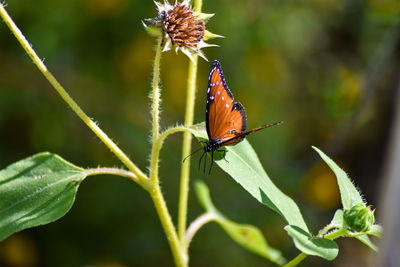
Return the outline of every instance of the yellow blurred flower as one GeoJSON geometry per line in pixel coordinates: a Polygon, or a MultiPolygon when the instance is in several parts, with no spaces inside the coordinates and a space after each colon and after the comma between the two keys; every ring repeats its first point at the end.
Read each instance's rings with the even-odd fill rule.
{"type": "Polygon", "coordinates": [[[400,11],[400,1],[398,0],[369,0],[367,1],[373,11],[384,16],[392,16],[394,17],[399,15],[400,11]]]}
{"type": "Polygon", "coordinates": [[[5,262],[9,266],[37,266],[38,258],[37,250],[36,245],[28,236],[22,233],[16,233],[8,238],[2,243],[1,256],[5,262]]]}
{"type": "Polygon", "coordinates": [[[356,104],[357,104],[360,97],[361,91],[361,80],[360,76],[356,73],[344,68],[339,69],[339,74],[340,84],[338,89],[339,99],[344,110],[347,110],[351,108],[356,104]]]}
{"type": "Polygon", "coordinates": [[[318,163],[310,169],[306,175],[305,180],[305,196],[308,201],[313,205],[317,207],[322,210],[328,210],[336,208],[340,203],[340,195],[338,187],[336,178],[333,172],[323,163],[318,163]]]}
{"type": "Polygon", "coordinates": [[[92,15],[94,15],[100,17],[108,17],[116,15],[120,13],[129,1],[125,0],[83,0],[83,5],[86,10],[92,15]]]}

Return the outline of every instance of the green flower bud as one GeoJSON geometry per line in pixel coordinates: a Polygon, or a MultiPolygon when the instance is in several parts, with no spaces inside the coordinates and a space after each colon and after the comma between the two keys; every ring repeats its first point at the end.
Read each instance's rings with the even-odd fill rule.
{"type": "Polygon", "coordinates": [[[367,232],[374,223],[375,221],[374,212],[375,211],[370,209],[370,206],[366,206],[365,203],[359,203],[351,208],[344,211],[343,215],[344,223],[345,228],[350,231],[355,232],[367,232]]]}

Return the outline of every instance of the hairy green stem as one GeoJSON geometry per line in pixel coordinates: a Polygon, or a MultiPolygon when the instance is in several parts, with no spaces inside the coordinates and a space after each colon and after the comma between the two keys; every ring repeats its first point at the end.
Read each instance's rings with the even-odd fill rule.
{"type": "Polygon", "coordinates": [[[164,141],[168,136],[174,133],[181,132],[187,133],[188,131],[190,134],[190,130],[186,127],[182,126],[176,126],[178,127],[173,127],[166,130],[160,134],[158,138],[154,141],[152,150],[151,167],[151,179],[152,183],[153,181],[158,183],[158,172],[159,165],[158,164],[159,155],[164,141]]]}
{"type": "MultiPolygon", "coordinates": [[[[185,248],[189,247],[183,243],[185,243],[185,238],[187,219],[187,209],[189,193],[190,167],[190,157],[184,162],[182,162],[180,177],[180,189],[179,193],[178,216],[178,234],[180,241],[185,248]]],[[[198,55],[194,55],[193,60],[189,61],[188,77],[187,82],[187,86],[186,105],[184,125],[189,128],[193,123],[195,104],[196,85],[198,64],[198,55]]],[[[182,154],[182,161],[190,154],[191,150],[192,138],[192,134],[189,132],[185,132],[183,135],[182,154]]],[[[202,0],[195,0],[193,9],[197,12],[201,11],[202,4],[202,0]]]]}
{"type": "Polygon", "coordinates": [[[317,236],[320,237],[324,237],[325,233],[326,233],[335,228],[339,228],[339,226],[338,225],[334,225],[330,224],[324,227],[324,228],[320,230],[317,236]]]}
{"type": "Polygon", "coordinates": [[[141,185],[146,185],[149,179],[146,176],[125,154],[99,127],[95,122],[91,120],[71,97],[51,73],[40,59],[27,40],[19,29],[5,10],[4,6],[0,4],[0,15],[11,31],[17,39],[23,48],[38,68],[62,98],[79,117],[100,139],[122,162],[126,167],[136,175],[141,185]]]}
{"type": "Polygon", "coordinates": [[[160,103],[160,98],[161,94],[159,85],[160,77],[161,54],[161,47],[162,39],[163,38],[159,37],[157,42],[156,53],[153,65],[153,70],[152,91],[151,95],[152,101],[152,139],[154,143],[158,137],[159,133],[159,125],[160,117],[159,119],[160,107],[159,109],[160,103]]]}
{"type": "Polygon", "coordinates": [[[165,202],[159,184],[153,184],[150,194],[161,222],[163,228],[171,249],[174,259],[176,266],[183,267],[187,266],[187,255],[183,249],[178,239],[175,228],[173,224],[165,202]]]}
{"type": "Polygon", "coordinates": [[[324,234],[324,238],[331,240],[333,240],[337,238],[343,236],[347,236],[345,235],[349,232],[344,228],[339,228],[341,229],[335,230],[325,235],[324,234]]]}
{"type": "Polygon", "coordinates": [[[160,95],[159,80],[160,74],[161,54],[162,52],[161,47],[162,39],[160,36],[157,41],[155,59],[154,58],[153,69],[152,92],[151,91],[152,107],[152,112],[151,110],[152,118],[152,147],[150,167],[150,177],[151,183],[158,183],[158,162],[159,158],[158,156],[157,149],[159,149],[156,144],[159,136],[159,113],[160,95]]]}
{"type": "Polygon", "coordinates": [[[87,176],[99,175],[104,174],[118,175],[119,176],[125,177],[137,183],[143,187],[147,190],[145,187],[134,173],[126,170],[117,168],[113,168],[101,167],[102,168],[97,168],[87,169],[83,172],[85,172],[87,176]]]}
{"type": "Polygon", "coordinates": [[[152,147],[150,167],[150,188],[149,192],[155,206],[158,215],[171,249],[176,266],[183,267],[187,266],[187,255],[183,247],[179,241],[177,233],[173,223],[160,187],[158,170],[159,168],[159,154],[163,141],[167,134],[162,135],[160,139],[159,128],[159,115],[160,93],[159,83],[161,56],[161,44],[162,40],[160,36],[157,41],[156,52],[153,68],[152,95],[151,93],[152,103],[152,147]]]}

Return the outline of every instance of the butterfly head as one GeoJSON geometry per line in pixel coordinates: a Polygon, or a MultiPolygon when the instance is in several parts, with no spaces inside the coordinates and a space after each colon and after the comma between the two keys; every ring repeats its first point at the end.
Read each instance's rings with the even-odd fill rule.
{"type": "Polygon", "coordinates": [[[219,139],[214,139],[210,140],[204,147],[203,146],[204,152],[208,153],[206,152],[211,152],[217,150],[219,147],[220,149],[221,143],[219,139]]]}

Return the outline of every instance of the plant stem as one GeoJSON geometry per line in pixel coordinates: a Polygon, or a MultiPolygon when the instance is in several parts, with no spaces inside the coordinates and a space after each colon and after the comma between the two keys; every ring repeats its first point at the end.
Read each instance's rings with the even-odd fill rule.
{"type": "MultiPolygon", "coordinates": [[[[185,242],[185,237],[187,218],[187,209],[189,189],[190,165],[190,158],[182,162],[180,177],[180,190],[179,199],[178,222],[178,232],[179,238],[182,244],[185,242]]],[[[184,122],[186,127],[190,127],[193,123],[195,99],[197,68],[198,56],[194,55],[194,61],[189,61],[189,68],[187,86],[186,111],[185,109],[185,120],[184,122]]],[[[186,132],[183,134],[182,155],[182,160],[191,153],[192,134],[190,132],[186,132]]]]}
{"type": "Polygon", "coordinates": [[[331,229],[335,228],[339,228],[339,226],[338,225],[334,225],[330,224],[324,227],[324,228],[320,230],[317,236],[320,237],[324,237],[324,234],[331,230],[331,229]]]}
{"type": "Polygon", "coordinates": [[[191,132],[186,128],[188,127],[184,127],[180,126],[182,127],[176,127],[170,128],[160,134],[158,138],[154,141],[152,148],[152,152],[150,170],[151,174],[150,175],[151,183],[159,184],[158,171],[159,165],[158,163],[160,150],[161,150],[165,138],[174,133],[179,132],[191,132]]]}
{"type": "Polygon", "coordinates": [[[285,265],[283,266],[286,267],[291,267],[296,266],[303,260],[307,257],[307,255],[303,253],[301,253],[292,260],[285,265]]]}
{"type": "Polygon", "coordinates": [[[324,234],[324,238],[331,240],[335,239],[339,237],[344,236],[346,235],[348,231],[344,228],[339,228],[341,229],[335,230],[325,235],[324,234]]]}
{"type": "MultiPolygon", "coordinates": [[[[141,182],[133,172],[127,171],[123,169],[115,168],[94,168],[90,169],[87,169],[83,172],[85,172],[87,176],[99,175],[104,174],[118,175],[119,176],[125,177],[137,183],[143,187],[145,187],[145,185],[141,184],[141,182]]],[[[144,189],[148,190],[147,188],[144,189]]]]}
{"type": "Polygon", "coordinates": [[[166,137],[167,137],[172,134],[179,132],[187,132],[191,133],[191,132],[187,127],[181,126],[175,126],[177,127],[173,127],[166,130],[160,134],[158,139],[157,142],[159,143],[160,147],[159,149],[161,149],[161,145],[162,145],[166,137]]]}
{"type": "Polygon", "coordinates": [[[150,188],[149,192],[154,204],[171,249],[174,259],[176,265],[182,267],[187,266],[187,255],[180,242],[173,223],[160,187],[158,171],[159,165],[158,163],[159,159],[159,154],[163,141],[173,130],[167,131],[160,136],[159,131],[159,115],[160,93],[159,83],[161,55],[161,44],[162,40],[160,36],[157,42],[155,59],[154,60],[153,72],[152,91],[151,97],[152,99],[152,147],[150,167],[150,188]]]}
{"type": "Polygon", "coordinates": [[[164,199],[157,180],[157,184],[152,184],[152,188],[150,191],[150,195],[152,199],[161,222],[163,228],[171,249],[174,259],[176,266],[183,267],[187,266],[187,257],[185,252],[178,239],[175,228],[173,224],[164,199]]]}
{"type": "MultiPolygon", "coordinates": [[[[179,239],[183,246],[183,247],[187,248],[188,247],[185,243],[185,236],[187,220],[187,209],[189,193],[190,167],[190,157],[184,162],[182,163],[180,177],[180,188],[178,210],[178,233],[179,239]]],[[[196,85],[197,77],[198,59],[198,55],[194,55],[192,60],[189,61],[188,77],[187,82],[187,88],[186,105],[184,125],[189,128],[193,123],[195,104],[196,85]]],[[[191,151],[192,135],[190,132],[186,132],[183,134],[182,155],[182,161],[189,155],[191,151]]],[[[202,4],[202,0],[195,0],[193,10],[199,12],[201,11],[202,4]]]]}
{"type": "Polygon", "coordinates": [[[202,4],[203,0],[195,0],[194,3],[194,11],[201,12],[202,6],[202,4]]]}
{"type": "Polygon", "coordinates": [[[98,126],[96,123],[91,120],[71,97],[51,73],[40,59],[22,33],[5,10],[4,6],[0,4],[0,15],[16,38],[37,67],[63,99],[78,116],[123,163],[126,167],[136,175],[141,184],[147,184],[149,179],[146,176],[126,155],[98,126]]]}
{"type": "Polygon", "coordinates": [[[150,167],[150,177],[151,183],[158,183],[158,168],[159,152],[161,148],[161,144],[157,145],[159,134],[159,113],[160,95],[159,80],[160,74],[161,54],[162,52],[161,47],[162,39],[160,36],[157,41],[155,59],[154,58],[153,69],[152,92],[151,91],[152,107],[152,147],[150,167]]]}
{"type": "Polygon", "coordinates": [[[215,219],[215,217],[213,214],[209,213],[204,213],[194,220],[189,226],[185,236],[185,243],[187,247],[186,249],[188,248],[190,243],[194,236],[200,228],[211,221],[215,219]]]}
{"type": "Polygon", "coordinates": [[[159,109],[160,101],[160,93],[161,95],[159,84],[160,76],[161,54],[161,47],[162,39],[160,36],[157,41],[156,52],[156,53],[153,65],[153,70],[152,91],[151,95],[152,101],[152,139],[154,143],[158,137],[159,133],[159,123],[160,117],[159,119],[160,107],[159,109]]]}

